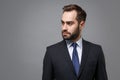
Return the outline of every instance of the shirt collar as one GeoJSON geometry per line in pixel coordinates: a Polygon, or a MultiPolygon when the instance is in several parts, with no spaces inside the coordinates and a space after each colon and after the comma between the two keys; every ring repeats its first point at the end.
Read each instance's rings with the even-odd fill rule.
{"type": "MultiPolygon", "coordinates": [[[[78,46],[78,47],[82,48],[82,38],[81,38],[77,41],[76,42],[78,46]]],[[[66,40],[67,46],[70,47],[71,47],[71,46],[73,42],[70,40],[66,40]]]]}

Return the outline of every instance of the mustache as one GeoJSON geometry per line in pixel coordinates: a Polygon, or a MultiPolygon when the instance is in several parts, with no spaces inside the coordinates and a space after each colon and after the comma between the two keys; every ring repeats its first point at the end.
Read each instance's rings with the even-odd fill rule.
{"type": "Polygon", "coordinates": [[[66,30],[63,30],[62,33],[63,33],[72,34],[66,30]]]}

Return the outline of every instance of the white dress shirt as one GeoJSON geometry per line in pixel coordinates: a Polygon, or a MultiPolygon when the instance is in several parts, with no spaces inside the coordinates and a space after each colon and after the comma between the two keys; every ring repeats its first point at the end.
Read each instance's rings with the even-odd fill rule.
{"type": "MultiPolygon", "coordinates": [[[[76,42],[77,44],[77,49],[79,60],[79,64],[81,64],[82,52],[82,38],[81,38],[76,42]]],[[[67,40],[66,40],[68,51],[71,59],[72,61],[73,48],[72,43],[74,42],[67,40]]]]}

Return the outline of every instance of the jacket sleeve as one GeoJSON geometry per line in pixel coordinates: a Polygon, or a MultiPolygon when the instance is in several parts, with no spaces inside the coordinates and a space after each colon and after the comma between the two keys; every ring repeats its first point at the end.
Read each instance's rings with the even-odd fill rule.
{"type": "Polygon", "coordinates": [[[99,55],[98,53],[98,58],[96,70],[95,76],[95,80],[108,80],[106,69],[105,59],[104,56],[102,48],[100,47],[98,51],[99,55]]]}
{"type": "Polygon", "coordinates": [[[47,49],[43,60],[43,69],[42,80],[53,80],[53,72],[52,63],[49,50],[48,51],[48,47],[47,49]]]}

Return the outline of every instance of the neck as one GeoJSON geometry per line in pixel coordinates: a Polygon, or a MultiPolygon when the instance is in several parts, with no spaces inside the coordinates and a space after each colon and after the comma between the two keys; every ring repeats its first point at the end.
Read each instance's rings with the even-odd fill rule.
{"type": "Polygon", "coordinates": [[[81,37],[81,35],[79,35],[76,39],[70,40],[73,42],[77,42],[81,37]]]}

